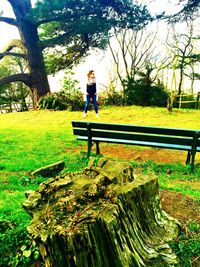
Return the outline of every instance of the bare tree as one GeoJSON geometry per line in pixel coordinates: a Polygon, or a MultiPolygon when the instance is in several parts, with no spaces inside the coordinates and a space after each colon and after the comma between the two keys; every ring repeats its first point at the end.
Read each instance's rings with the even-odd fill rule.
{"type": "Polygon", "coordinates": [[[191,61],[189,59],[190,57],[193,53],[194,48],[193,43],[193,24],[188,22],[187,25],[187,33],[178,33],[173,25],[173,28],[172,26],[173,34],[173,41],[167,41],[168,46],[171,48],[171,51],[173,55],[172,67],[173,71],[173,75],[175,75],[175,69],[179,69],[179,78],[177,92],[179,96],[182,93],[183,81],[185,74],[185,72],[188,66],[191,65],[191,61]]]}
{"type": "Polygon", "coordinates": [[[115,28],[115,38],[110,40],[109,45],[110,50],[114,61],[116,66],[118,76],[121,82],[124,78],[129,79],[135,79],[137,72],[145,67],[147,61],[150,61],[152,58],[152,52],[155,48],[155,44],[154,44],[157,32],[156,30],[154,33],[146,31],[145,29],[141,30],[135,30],[137,31],[126,29],[119,33],[115,28]]]}

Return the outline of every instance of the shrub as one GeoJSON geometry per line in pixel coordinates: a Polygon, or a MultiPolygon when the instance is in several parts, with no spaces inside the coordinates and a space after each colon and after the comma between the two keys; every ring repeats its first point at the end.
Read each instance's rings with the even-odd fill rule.
{"type": "Polygon", "coordinates": [[[121,92],[117,92],[115,89],[112,93],[107,93],[109,92],[104,91],[100,97],[100,101],[101,105],[112,105],[119,106],[123,105],[123,100],[121,92]]]}
{"type": "Polygon", "coordinates": [[[61,97],[56,93],[52,94],[50,93],[40,98],[38,102],[39,109],[49,109],[60,110],[67,109],[67,106],[63,98],[61,97]]]}
{"type": "Polygon", "coordinates": [[[41,97],[38,102],[39,109],[44,109],[63,110],[69,110],[73,111],[82,110],[84,106],[84,101],[83,101],[81,93],[77,94],[73,99],[69,98],[64,92],[60,92],[58,93],[54,93],[52,94],[50,93],[45,96],[41,97]]]}
{"type": "Polygon", "coordinates": [[[168,94],[165,90],[164,86],[162,84],[156,85],[148,85],[142,80],[134,81],[130,79],[128,81],[124,81],[124,101],[125,105],[131,105],[152,106],[157,106],[161,107],[167,105],[168,94]]]}
{"type": "Polygon", "coordinates": [[[169,96],[167,92],[164,89],[164,87],[156,85],[151,87],[151,92],[150,96],[149,103],[150,106],[154,106],[163,107],[167,105],[167,101],[169,96]]]}
{"type": "Polygon", "coordinates": [[[57,93],[50,93],[45,96],[41,97],[38,102],[39,109],[47,109],[62,110],[66,110],[75,111],[82,110],[84,106],[83,96],[80,89],[79,84],[77,80],[73,78],[74,73],[70,70],[66,70],[64,74],[62,89],[57,93]]]}

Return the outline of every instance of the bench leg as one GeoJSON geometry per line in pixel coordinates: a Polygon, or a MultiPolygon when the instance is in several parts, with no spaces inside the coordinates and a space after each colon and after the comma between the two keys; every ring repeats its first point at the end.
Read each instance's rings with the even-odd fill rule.
{"type": "Polygon", "coordinates": [[[97,140],[96,145],[96,154],[100,154],[99,142],[97,140]]]}
{"type": "Polygon", "coordinates": [[[192,153],[191,166],[191,172],[194,172],[194,165],[195,159],[196,151],[192,153]]]}
{"type": "Polygon", "coordinates": [[[88,141],[88,146],[87,157],[90,157],[90,155],[92,144],[91,145],[90,141],[88,141]]]}
{"type": "Polygon", "coordinates": [[[189,151],[188,152],[188,153],[186,161],[186,165],[190,164],[191,170],[191,172],[194,172],[194,167],[195,157],[196,151],[191,151],[193,152],[189,151]]]}
{"type": "Polygon", "coordinates": [[[90,157],[90,154],[92,145],[92,141],[91,128],[91,124],[89,123],[87,123],[87,127],[88,141],[88,148],[87,157],[90,157]]]}
{"type": "Polygon", "coordinates": [[[191,151],[188,151],[186,162],[186,165],[190,164],[191,151]]]}
{"type": "Polygon", "coordinates": [[[200,136],[200,132],[195,132],[193,139],[192,149],[191,154],[192,157],[191,162],[191,172],[195,171],[194,170],[194,166],[196,151],[198,140],[200,136]]]}

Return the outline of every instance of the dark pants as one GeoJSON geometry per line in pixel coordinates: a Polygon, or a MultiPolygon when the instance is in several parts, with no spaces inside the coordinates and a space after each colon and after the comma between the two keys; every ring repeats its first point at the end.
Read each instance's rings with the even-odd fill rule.
{"type": "Polygon", "coordinates": [[[98,107],[96,97],[96,95],[91,96],[89,95],[85,96],[87,97],[86,100],[86,104],[84,108],[84,111],[86,114],[89,107],[90,101],[91,98],[92,100],[96,114],[98,114],[98,107]]]}

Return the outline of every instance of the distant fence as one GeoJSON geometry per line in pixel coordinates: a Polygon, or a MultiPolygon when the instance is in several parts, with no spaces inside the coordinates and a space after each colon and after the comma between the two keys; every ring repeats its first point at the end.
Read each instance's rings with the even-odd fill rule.
{"type": "Polygon", "coordinates": [[[6,104],[0,104],[0,113],[4,113],[19,112],[27,110],[24,108],[26,107],[28,111],[29,110],[33,109],[33,103],[25,103],[27,104],[23,106],[21,103],[16,103],[16,102],[10,105],[6,104]]]}
{"type": "Polygon", "coordinates": [[[183,105],[187,104],[194,103],[194,107],[195,109],[199,109],[200,103],[200,92],[196,93],[198,94],[183,94],[185,93],[178,95],[175,96],[175,97],[177,104],[178,102],[178,106],[180,109],[183,105]]]}

